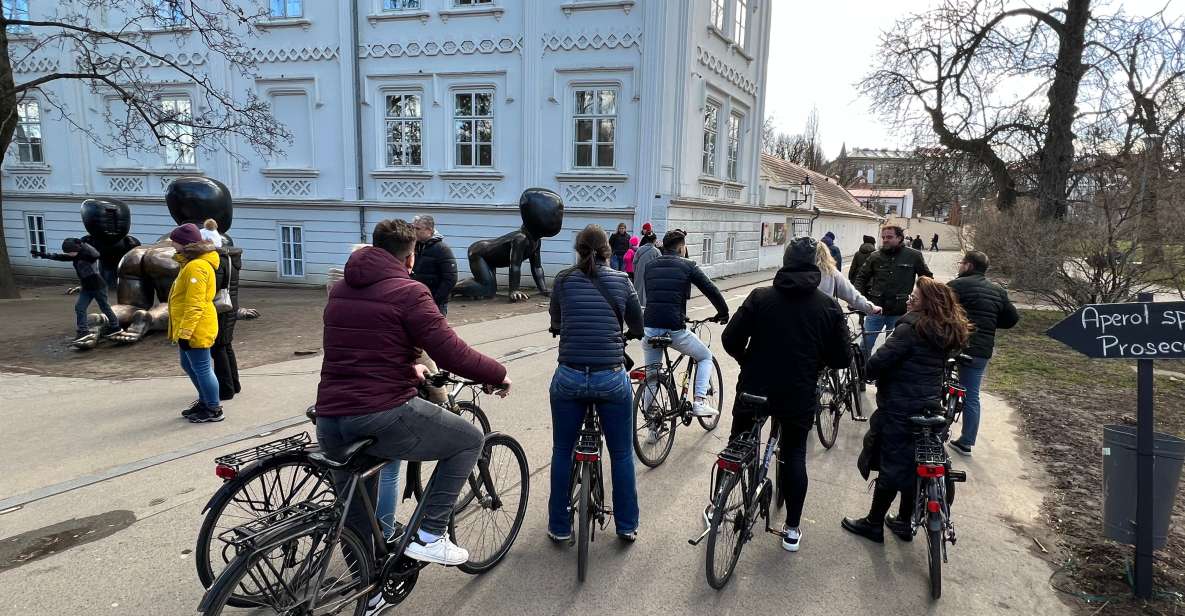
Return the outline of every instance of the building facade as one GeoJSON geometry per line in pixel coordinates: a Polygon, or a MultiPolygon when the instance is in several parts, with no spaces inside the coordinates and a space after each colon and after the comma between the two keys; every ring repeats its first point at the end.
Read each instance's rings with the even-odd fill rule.
{"type": "MultiPolygon", "coordinates": [[[[237,92],[252,91],[266,98],[295,141],[274,160],[251,159],[241,166],[223,151],[180,147],[109,153],[72,125],[102,132],[105,113],[118,113],[119,97],[94,95],[84,83],[62,80],[47,85],[56,99],[69,102],[69,121],[49,114],[41,91],[22,101],[23,137],[5,159],[3,178],[5,239],[18,274],[67,275],[60,264],[28,258],[28,252],[83,233],[78,208],[84,198],[102,195],[122,199],[133,208],[133,235],[152,242],[174,225],[162,203],[166,185],[178,176],[203,175],[226,182],[235,199],[234,223],[228,233],[245,251],[244,280],[317,285],[381,219],[431,214],[459,257],[474,240],[495,237],[520,226],[516,200],[524,187],[543,186],[562,194],[567,207],[563,233],[544,242],[544,263],[549,275],[571,263],[574,233],[591,222],[610,228],[623,221],[634,231],[650,220],[660,232],[677,226],[689,232],[690,254],[714,274],[757,270],[760,227],[750,211],[759,208],[760,136],[772,1],[766,0],[357,0],[352,2],[272,1],[273,20],[260,24],[254,50],[259,74],[250,80],[221,65],[223,58],[200,47],[197,33],[168,31],[150,35],[151,49],[174,54],[179,62],[237,92]]],[[[132,57],[166,87],[159,104],[202,114],[204,101],[197,90],[166,67],[154,69],[146,58],[132,57]]],[[[70,49],[39,49],[17,67],[19,82],[70,66],[70,49]]],[[[52,2],[27,1],[31,17],[54,10],[52,2]]]]}

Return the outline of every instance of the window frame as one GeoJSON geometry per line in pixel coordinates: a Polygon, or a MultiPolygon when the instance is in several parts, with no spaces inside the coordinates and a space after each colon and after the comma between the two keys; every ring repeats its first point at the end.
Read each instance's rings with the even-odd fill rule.
{"type": "Polygon", "coordinates": [[[725,262],[736,261],[737,250],[736,245],[737,235],[734,232],[726,237],[725,256],[725,262]]]}
{"type": "Polygon", "coordinates": [[[48,251],[47,241],[45,228],[44,213],[38,212],[25,212],[24,214],[26,237],[30,251],[48,251]],[[39,222],[40,229],[34,229],[30,223],[34,221],[39,222]],[[34,236],[35,233],[39,234],[39,243],[34,236]]]}
{"type": "Polygon", "coordinates": [[[570,88],[572,105],[571,118],[571,145],[569,152],[571,159],[570,169],[582,171],[604,171],[617,169],[617,141],[620,125],[620,114],[621,88],[620,84],[575,84],[570,88]],[[590,113],[580,113],[578,99],[582,92],[594,94],[594,110],[590,113]],[[580,121],[592,121],[591,141],[583,141],[579,139],[579,125],[580,121]],[[600,141],[601,124],[606,121],[612,122],[612,139],[608,141],[600,141]],[[603,102],[602,93],[612,92],[613,108],[612,113],[605,113],[601,106],[603,102]],[[580,165],[579,149],[582,145],[590,148],[590,165],[580,165]],[[600,149],[606,146],[610,148],[611,165],[601,164],[600,149]]]}
{"type": "Polygon", "coordinates": [[[153,0],[153,5],[154,9],[157,13],[156,18],[156,26],[163,29],[179,28],[185,25],[184,4],[185,0],[153,0]],[[170,15],[161,15],[162,12],[170,12],[170,15]]]}
{"type": "Polygon", "coordinates": [[[451,4],[453,8],[470,8],[495,5],[495,0],[452,0],[451,4]]]}
{"type": "Polygon", "coordinates": [[[734,8],[732,24],[732,37],[734,41],[743,51],[747,46],[749,0],[733,0],[734,8]]]}
{"type": "Polygon", "coordinates": [[[452,103],[451,118],[451,168],[461,170],[495,170],[497,163],[496,147],[497,113],[497,97],[495,88],[486,86],[460,87],[450,89],[450,98],[452,103]],[[478,114],[477,96],[483,94],[489,95],[489,111],[487,115],[478,114]],[[489,141],[480,141],[477,137],[477,124],[484,121],[489,121],[489,141]],[[470,97],[470,115],[461,115],[457,100],[461,95],[470,97]],[[461,122],[470,123],[470,140],[460,141],[458,127],[461,122]],[[489,164],[480,164],[480,147],[488,144],[490,153],[489,164]],[[458,154],[458,148],[468,145],[470,156],[470,163],[464,164],[458,154]]]}
{"type": "Polygon", "coordinates": [[[701,241],[701,247],[700,264],[705,265],[712,265],[713,263],[714,240],[710,234],[705,234],[701,241]]]}
{"type": "Polygon", "coordinates": [[[286,19],[299,19],[304,17],[303,9],[304,7],[304,0],[270,0],[269,5],[269,15],[271,19],[279,20],[286,19]],[[291,3],[295,3],[298,7],[298,12],[292,15],[289,11],[291,3]],[[278,6],[282,7],[282,11],[278,14],[275,9],[278,6]]]}
{"type": "MultiPolygon", "coordinates": [[[[185,160],[170,160],[170,151],[176,148],[180,150],[185,147],[174,141],[167,142],[162,144],[162,159],[166,167],[195,167],[197,163],[197,151],[194,127],[190,124],[171,122],[161,123],[162,130],[177,130],[176,139],[182,142],[186,141],[182,138],[185,134],[189,134],[188,155],[185,160]]],[[[176,103],[184,100],[188,105],[189,122],[192,122],[193,114],[193,97],[188,93],[179,92],[163,94],[156,98],[156,102],[162,114],[169,111],[166,107],[167,103],[176,103]]],[[[178,154],[185,154],[182,150],[178,154]]]]}
{"type": "MultiPolygon", "coordinates": [[[[381,92],[383,105],[381,118],[382,126],[382,135],[379,154],[383,169],[420,169],[424,168],[426,156],[426,148],[424,136],[424,95],[421,89],[388,89],[381,92]],[[390,127],[394,122],[406,126],[418,123],[419,131],[419,162],[415,164],[392,164],[388,149],[393,144],[389,141],[390,127]],[[418,116],[389,116],[389,99],[394,97],[414,97],[418,99],[418,116]]],[[[401,136],[401,144],[405,149],[404,160],[407,159],[406,148],[413,144],[406,139],[406,131],[401,136]]]]}
{"type": "Polygon", "coordinates": [[[744,114],[730,111],[727,129],[727,146],[725,170],[725,175],[728,180],[735,182],[739,181],[741,168],[740,159],[744,114]]]}
{"type": "Polygon", "coordinates": [[[719,116],[723,108],[721,103],[708,97],[704,104],[701,123],[702,131],[701,154],[701,174],[710,177],[717,177],[718,161],[719,116]],[[711,129],[709,127],[709,118],[713,120],[711,129]]]}
{"type": "Polygon", "coordinates": [[[18,116],[18,124],[14,132],[11,147],[15,148],[16,158],[15,162],[25,165],[45,165],[45,151],[41,105],[38,99],[31,97],[26,97],[16,103],[16,109],[18,116]],[[32,104],[37,110],[37,118],[36,122],[30,122],[22,116],[22,107],[32,104]],[[38,143],[33,144],[27,135],[27,126],[36,126],[38,143]],[[27,160],[22,152],[27,149],[29,155],[27,160]],[[35,146],[37,157],[33,156],[35,146]],[[23,141],[21,137],[22,132],[25,136],[23,141]]]}
{"type": "Polygon", "coordinates": [[[385,12],[418,11],[423,10],[423,0],[380,0],[380,11],[385,12]],[[407,6],[407,2],[414,2],[416,6],[407,6]],[[394,3],[402,6],[388,6],[389,3],[394,3]]]}
{"type": "MultiPolygon", "coordinates": [[[[10,19],[27,21],[30,19],[29,14],[29,0],[2,0],[0,3],[0,10],[6,19],[10,19]]],[[[26,25],[11,25],[6,27],[9,35],[27,35],[31,33],[31,28],[26,25]]]]}
{"type": "Polygon", "coordinates": [[[709,25],[724,34],[727,24],[728,0],[709,0],[709,25]]]}
{"type": "Polygon", "coordinates": [[[278,222],[277,227],[277,240],[278,244],[277,257],[277,272],[279,277],[293,279],[307,277],[305,241],[305,236],[302,223],[278,222]],[[285,245],[292,247],[287,256],[285,254],[285,245]],[[288,231],[287,241],[284,231],[288,231]],[[297,241],[292,240],[297,235],[297,241]],[[292,231],[296,231],[295,236],[292,231]]]}

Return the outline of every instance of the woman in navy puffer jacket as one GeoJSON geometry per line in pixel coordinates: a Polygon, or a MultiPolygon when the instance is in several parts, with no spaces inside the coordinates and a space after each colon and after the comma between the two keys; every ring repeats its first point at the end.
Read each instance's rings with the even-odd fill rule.
{"type": "Polygon", "coordinates": [[[560,336],[558,364],[550,389],[553,435],[548,534],[554,541],[567,541],[572,536],[572,522],[568,511],[573,451],[587,406],[596,404],[611,462],[614,519],[618,536],[630,541],[635,539],[640,518],[635,482],[632,443],[632,395],[628,373],[623,366],[626,338],[641,338],[643,329],[642,313],[634,287],[625,273],[611,269],[607,262],[611,252],[607,235],[599,225],[588,225],[576,238],[577,265],[557,274],[550,300],[551,332],[560,336]]]}

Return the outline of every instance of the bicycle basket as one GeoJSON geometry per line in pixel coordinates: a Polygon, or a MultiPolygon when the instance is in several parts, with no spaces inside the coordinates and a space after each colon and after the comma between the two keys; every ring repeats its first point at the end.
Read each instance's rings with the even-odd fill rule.
{"type": "Polygon", "coordinates": [[[215,458],[216,465],[232,468],[237,471],[246,464],[257,460],[274,456],[283,453],[308,449],[314,446],[308,433],[302,432],[295,435],[286,437],[236,452],[215,458]]]}
{"type": "Polygon", "coordinates": [[[946,453],[942,444],[937,439],[932,438],[928,439],[919,439],[915,445],[915,462],[918,464],[944,464],[946,460],[946,453]]]}

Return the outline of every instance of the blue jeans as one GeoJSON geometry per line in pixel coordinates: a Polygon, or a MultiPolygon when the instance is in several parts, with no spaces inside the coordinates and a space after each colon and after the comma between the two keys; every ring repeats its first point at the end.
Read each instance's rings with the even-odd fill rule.
{"type": "Polygon", "coordinates": [[[194,349],[183,345],[180,349],[180,359],[182,368],[186,372],[198,393],[200,402],[210,409],[220,407],[219,390],[219,385],[214,371],[209,348],[194,349]]]}
{"type": "Polygon", "coordinates": [[[960,444],[970,447],[974,446],[980,422],[981,403],[980,398],[980,389],[982,381],[985,375],[988,362],[987,358],[974,357],[970,365],[959,367],[959,381],[966,389],[966,397],[964,411],[962,415],[962,433],[958,440],[960,444]]]}
{"type": "Polygon", "coordinates": [[[550,387],[550,397],[553,427],[553,448],[551,468],[549,508],[549,531],[562,537],[572,532],[570,516],[568,510],[571,491],[570,476],[573,466],[574,449],[587,407],[591,403],[595,403],[601,420],[601,425],[611,464],[614,520],[617,534],[625,534],[635,531],[639,524],[639,507],[635,480],[632,441],[632,397],[628,373],[623,369],[588,372],[558,365],[550,387]]]}
{"type": "Polygon", "coordinates": [[[622,255],[613,254],[611,257],[611,265],[612,269],[620,271],[624,271],[625,263],[624,254],[622,255]]]}
{"type": "Polygon", "coordinates": [[[887,329],[886,337],[891,334],[897,322],[902,315],[892,316],[869,314],[864,317],[864,328],[867,333],[864,335],[863,344],[866,357],[871,357],[874,346],[882,329],[887,329]]]}
{"type": "MultiPolygon", "coordinates": [[[[712,353],[695,334],[686,329],[674,330],[646,327],[644,331],[645,337],[643,341],[644,361],[647,366],[653,366],[662,361],[662,350],[651,346],[648,341],[650,337],[669,335],[672,340],[670,348],[688,356],[698,364],[695,371],[694,395],[697,399],[705,397],[710,386],[710,380],[714,370],[712,363],[712,353]]],[[[651,401],[645,400],[647,406],[651,401]]]]}
{"type": "Polygon", "coordinates": [[[87,311],[91,302],[97,303],[102,313],[107,316],[109,328],[119,327],[119,321],[110,306],[106,288],[94,290],[80,289],[75,307],[76,319],[76,332],[79,336],[87,334],[89,330],[87,322],[87,311]]]}
{"type": "Polygon", "coordinates": [[[379,476],[377,501],[376,506],[376,513],[385,536],[390,539],[394,531],[396,507],[400,496],[399,492],[400,460],[394,460],[383,467],[379,476]]]}

